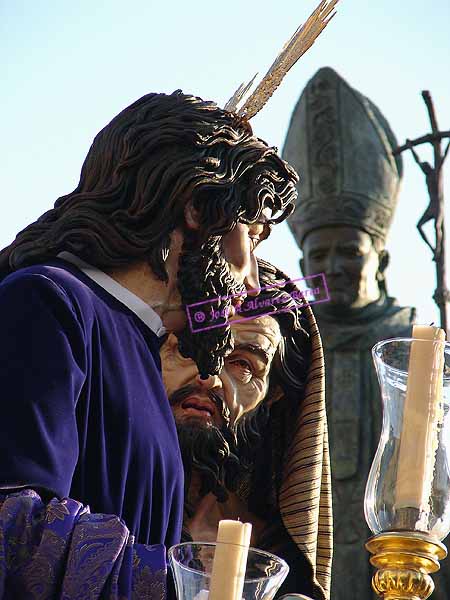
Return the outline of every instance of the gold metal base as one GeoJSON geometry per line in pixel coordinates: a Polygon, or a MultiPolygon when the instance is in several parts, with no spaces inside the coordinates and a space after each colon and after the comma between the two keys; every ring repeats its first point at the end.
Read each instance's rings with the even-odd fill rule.
{"type": "Polygon", "coordinates": [[[440,567],[439,561],[446,557],[447,553],[446,547],[438,540],[421,533],[406,531],[382,533],[369,539],[366,544],[366,549],[374,555],[370,558],[370,563],[378,569],[372,580],[373,590],[384,600],[424,600],[430,596],[434,589],[434,584],[429,574],[438,571],[440,567]]]}

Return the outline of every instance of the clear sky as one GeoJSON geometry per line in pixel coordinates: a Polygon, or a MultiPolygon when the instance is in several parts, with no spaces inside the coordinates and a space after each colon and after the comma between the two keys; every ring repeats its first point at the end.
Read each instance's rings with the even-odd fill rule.
{"type": "MultiPolygon", "coordinates": [[[[0,129],[0,175],[1,187],[0,248],[10,242],[18,231],[53,205],[56,198],[71,191],[77,184],[82,163],[95,134],[120,110],[149,91],[170,92],[179,88],[223,105],[239,84],[257,72],[262,76],[285,41],[316,6],[316,0],[229,0],[223,3],[200,0],[158,2],[151,0],[39,0],[0,1],[1,98],[0,129]]],[[[352,85],[376,103],[388,119],[400,142],[429,132],[428,117],[420,94],[423,89],[431,90],[441,130],[450,130],[450,0],[340,0],[336,17],[309,52],[296,64],[265,109],[252,122],[255,133],[281,150],[292,110],[307,80],[322,66],[332,66],[352,85]]],[[[410,157],[405,155],[405,175],[398,208],[388,242],[392,262],[387,272],[389,294],[396,296],[401,304],[417,306],[422,322],[438,321],[438,313],[431,298],[435,285],[434,264],[415,227],[428,202],[423,177],[410,157]]],[[[278,226],[260,253],[294,277],[299,277],[298,259],[301,255],[286,225],[278,226]]],[[[450,156],[445,170],[447,206],[450,200],[450,156]]],[[[429,151],[422,150],[422,156],[429,158],[429,151]]]]}

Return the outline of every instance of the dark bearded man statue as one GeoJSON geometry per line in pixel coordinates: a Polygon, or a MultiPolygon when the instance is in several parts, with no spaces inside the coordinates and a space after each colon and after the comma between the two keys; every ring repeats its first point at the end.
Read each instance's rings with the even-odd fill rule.
{"type": "Polygon", "coordinates": [[[177,91],[172,94],[148,94],[121,112],[96,136],[82,168],[80,182],[73,192],[58,199],[54,207],[18,234],[17,239],[0,253],[0,387],[2,398],[0,432],[0,597],[39,598],[164,598],[165,548],[180,541],[183,505],[183,470],[174,420],[161,377],[159,350],[164,331],[177,333],[183,355],[192,358],[205,381],[219,373],[233,344],[229,325],[193,335],[188,326],[184,305],[220,296],[220,309],[230,309],[230,295],[259,287],[255,248],[269,233],[271,225],[287,217],[294,207],[296,174],[266,143],[254,136],[248,122],[210,102],[177,91]]]}
{"type": "Polygon", "coordinates": [[[385,118],[371,101],[352,88],[332,68],[321,68],[307,84],[293,113],[282,155],[297,168],[300,174],[298,209],[288,224],[304,254],[300,264],[304,275],[325,273],[330,300],[313,307],[320,328],[325,354],[327,411],[330,439],[334,526],[334,543],[331,597],[335,600],[367,600],[374,595],[371,588],[371,569],[364,545],[370,534],[364,518],[363,503],[366,481],[381,431],[382,408],[379,390],[370,350],[378,340],[395,337],[410,336],[415,309],[401,307],[387,294],[385,276],[389,258],[384,244],[394,214],[402,171],[401,159],[392,155],[396,140],[385,118]]]}

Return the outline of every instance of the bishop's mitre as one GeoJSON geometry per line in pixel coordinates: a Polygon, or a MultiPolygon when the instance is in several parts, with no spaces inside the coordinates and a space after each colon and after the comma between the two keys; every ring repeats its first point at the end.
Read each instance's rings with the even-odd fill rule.
{"type": "Polygon", "coordinates": [[[397,145],[395,137],[387,121],[380,111],[370,100],[354,89],[331,68],[325,67],[319,70],[307,84],[293,112],[282,155],[298,172],[300,177],[297,209],[287,222],[300,246],[306,234],[315,229],[328,226],[345,225],[356,227],[385,241],[395,211],[402,172],[401,156],[393,157],[393,151],[397,145]]]}

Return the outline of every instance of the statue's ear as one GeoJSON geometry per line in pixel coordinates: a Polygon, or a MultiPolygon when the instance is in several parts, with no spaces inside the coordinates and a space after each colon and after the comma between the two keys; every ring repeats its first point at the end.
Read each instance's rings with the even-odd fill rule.
{"type": "Polygon", "coordinates": [[[270,389],[268,393],[269,397],[266,401],[266,405],[270,407],[277,402],[282,399],[284,395],[283,391],[279,385],[276,385],[276,386],[270,389]]]}
{"type": "Polygon", "coordinates": [[[185,223],[188,229],[194,230],[198,230],[200,226],[199,212],[195,209],[193,205],[192,200],[189,200],[185,207],[184,211],[185,223]]]}
{"type": "Polygon", "coordinates": [[[165,345],[173,351],[178,351],[178,337],[172,332],[170,332],[167,337],[164,341],[161,347],[165,345]]]}
{"type": "Polygon", "coordinates": [[[379,269],[378,269],[380,273],[384,273],[385,270],[389,264],[390,258],[389,252],[388,251],[383,249],[379,253],[379,269]]]}
{"type": "Polygon", "coordinates": [[[299,263],[300,269],[303,275],[304,275],[304,260],[302,257],[300,260],[299,258],[299,263]]]}

